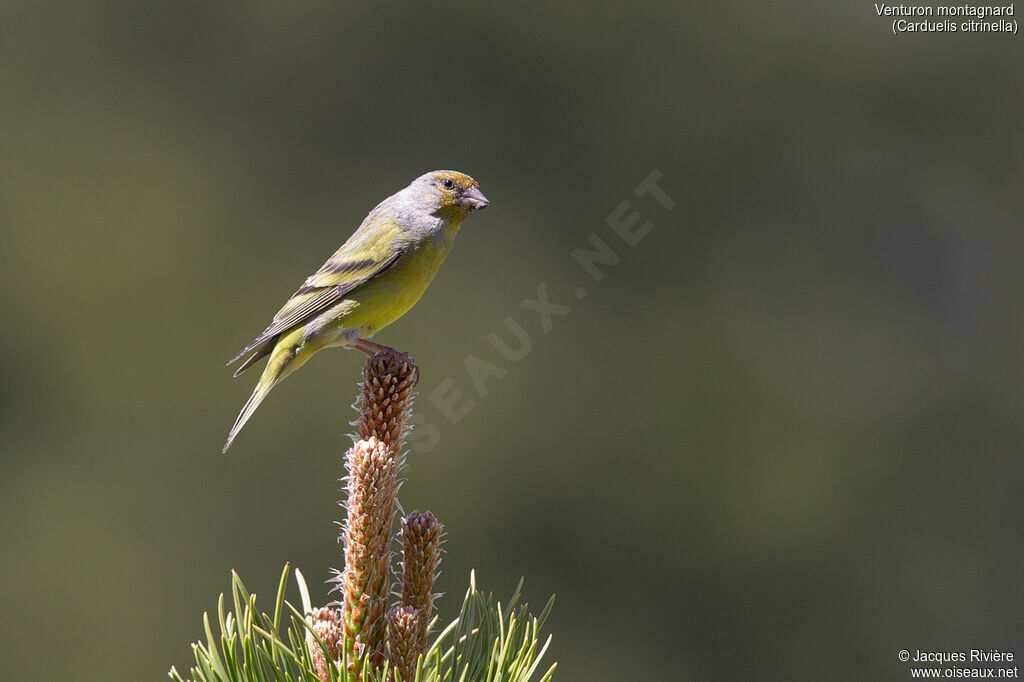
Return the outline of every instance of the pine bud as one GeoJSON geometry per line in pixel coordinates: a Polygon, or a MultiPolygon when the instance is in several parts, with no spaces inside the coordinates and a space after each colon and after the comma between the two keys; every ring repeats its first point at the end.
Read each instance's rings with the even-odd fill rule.
{"type": "Polygon", "coordinates": [[[314,669],[319,679],[325,682],[329,682],[331,678],[329,670],[341,657],[340,643],[341,635],[339,614],[337,609],[328,607],[321,607],[313,610],[310,616],[312,632],[307,632],[307,644],[313,660],[314,669]],[[327,652],[326,657],[323,649],[314,637],[313,632],[323,642],[327,652]]]}
{"type": "Polygon", "coordinates": [[[395,604],[388,615],[388,633],[389,655],[392,668],[399,673],[402,682],[413,682],[415,678],[416,663],[419,656],[424,653],[420,646],[420,636],[422,616],[422,611],[410,606],[395,604]]]}
{"type": "Polygon", "coordinates": [[[335,580],[343,594],[341,601],[341,625],[345,633],[349,662],[356,662],[366,653],[375,660],[382,659],[385,641],[387,598],[390,591],[390,546],[392,525],[397,506],[398,474],[404,460],[383,442],[372,436],[354,444],[347,454],[346,519],[342,534],[345,558],[345,569],[335,580]]]}
{"type": "Polygon", "coordinates": [[[418,612],[419,627],[417,643],[417,654],[425,653],[429,626],[434,601],[437,596],[432,590],[440,568],[443,527],[430,511],[422,512],[415,510],[403,518],[401,527],[402,561],[402,604],[413,608],[418,612]]]}
{"type": "Polygon", "coordinates": [[[411,410],[414,389],[419,377],[419,370],[407,354],[387,349],[367,359],[363,373],[364,379],[357,405],[360,415],[356,425],[359,429],[358,438],[365,439],[374,436],[395,450],[400,450],[411,410]]]}

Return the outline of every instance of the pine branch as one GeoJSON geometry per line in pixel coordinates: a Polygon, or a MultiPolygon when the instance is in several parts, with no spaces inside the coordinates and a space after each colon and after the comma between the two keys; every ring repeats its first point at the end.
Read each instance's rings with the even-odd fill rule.
{"type": "MultiPolygon", "coordinates": [[[[419,371],[408,355],[387,349],[367,359],[356,407],[359,411],[353,445],[345,454],[345,517],[342,526],[345,566],[332,580],[342,599],[314,610],[302,574],[294,572],[301,598],[301,611],[284,599],[289,567],[283,571],[272,617],[257,610],[255,596],[249,594],[234,573],[231,594],[234,611],[226,610],[223,594],[218,604],[217,619],[221,637],[215,638],[208,616],[203,615],[207,641],[192,645],[196,664],[190,671],[193,682],[441,682],[450,681],[527,682],[533,679],[551,638],[540,644],[540,629],[554,598],[538,619],[528,615],[525,605],[517,606],[519,588],[505,607],[477,590],[473,575],[459,616],[428,646],[431,618],[437,595],[432,591],[440,570],[444,528],[431,512],[412,511],[401,522],[400,602],[386,608],[391,589],[393,525],[398,508],[399,475],[406,461],[402,450],[419,371]]],[[[554,672],[554,664],[538,680],[548,682],[554,672]]],[[[186,682],[173,667],[169,676],[177,682],[186,682]]]]}

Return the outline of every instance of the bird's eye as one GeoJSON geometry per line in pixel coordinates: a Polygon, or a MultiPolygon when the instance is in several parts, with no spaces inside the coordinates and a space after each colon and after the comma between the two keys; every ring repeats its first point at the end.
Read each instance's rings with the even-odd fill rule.
{"type": "Polygon", "coordinates": [[[443,181],[443,185],[445,188],[450,190],[453,189],[455,184],[453,180],[449,178],[443,181]]]}

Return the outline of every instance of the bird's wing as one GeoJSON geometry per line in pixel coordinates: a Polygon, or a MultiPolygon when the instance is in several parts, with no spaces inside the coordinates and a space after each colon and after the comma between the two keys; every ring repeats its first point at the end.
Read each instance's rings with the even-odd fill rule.
{"type": "MultiPolygon", "coordinates": [[[[309,277],[284,305],[267,328],[227,363],[232,364],[257,347],[283,332],[309,320],[340,302],[350,293],[394,264],[402,254],[395,246],[395,232],[401,229],[397,225],[389,224],[369,235],[361,229],[348,241],[315,273],[309,277]]],[[[246,361],[245,367],[252,363],[246,361]]]]}

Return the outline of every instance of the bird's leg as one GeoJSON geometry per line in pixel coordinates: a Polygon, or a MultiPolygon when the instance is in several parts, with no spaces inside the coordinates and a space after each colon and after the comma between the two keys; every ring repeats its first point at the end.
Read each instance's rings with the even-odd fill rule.
{"type": "Polygon", "coordinates": [[[375,355],[377,351],[367,346],[363,345],[363,340],[357,339],[356,341],[352,342],[351,347],[359,350],[365,353],[369,356],[375,355]]]}
{"type": "Polygon", "coordinates": [[[367,339],[358,338],[353,344],[354,347],[371,356],[383,351],[389,351],[393,353],[398,353],[393,348],[373,342],[367,339]]]}

